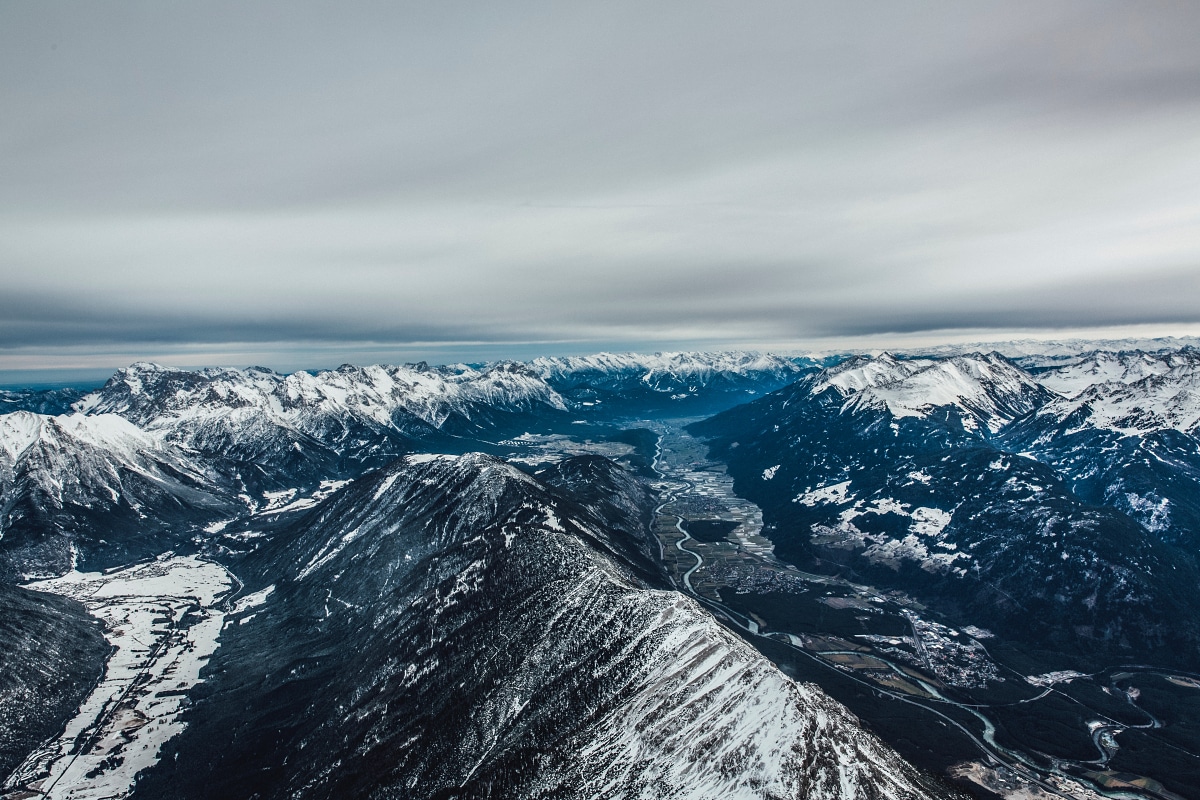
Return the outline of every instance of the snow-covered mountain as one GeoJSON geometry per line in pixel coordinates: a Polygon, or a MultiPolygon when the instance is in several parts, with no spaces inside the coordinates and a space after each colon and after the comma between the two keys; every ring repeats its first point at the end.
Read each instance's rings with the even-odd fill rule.
{"type": "Polygon", "coordinates": [[[383,426],[402,424],[406,415],[435,428],[445,427],[452,420],[468,424],[485,409],[519,412],[566,410],[562,399],[528,368],[513,362],[503,362],[478,370],[463,365],[432,367],[425,365],[356,367],[348,365],[329,371],[283,375],[263,368],[181,371],[143,362],[119,371],[103,388],[84,397],[76,407],[86,413],[118,413],[147,428],[186,429],[191,421],[238,408],[253,408],[266,414],[279,425],[312,432],[322,419],[337,416],[368,420],[383,426]]]}
{"type": "Polygon", "coordinates": [[[811,362],[749,352],[668,352],[652,354],[607,353],[578,357],[545,357],[530,361],[528,365],[576,407],[590,409],[593,413],[611,410],[615,413],[664,409],[681,413],[714,412],[786,385],[807,371],[811,362]]]}
{"type": "Polygon", "coordinates": [[[70,568],[74,558],[102,567],[163,551],[168,543],[185,540],[199,525],[228,512],[232,501],[218,489],[219,479],[214,471],[177,448],[114,414],[86,416],[78,413],[54,417],[27,412],[15,412],[0,417],[0,566],[6,574],[58,574],[70,568]]]}
{"type": "Polygon", "coordinates": [[[1074,364],[1048,370],[1038,375],[1038,381],[1065,397],[1041,410],[1039,417],[1069,423],[1073,428],[1090,427],[1107,429],[1126,435],[1141,435],[1170,428],[1194,435],[1200,428],[1200,350],[1188,347],[1181,350],[1156,353],[1134,352],[1095,352],[1074,364]]]}
{"type": "Polygon", "coordinates": [[[794,683],[691,600],[667,588],[659,566],[644,555],[649,497],[640,487],[625,497],[576,495],[570,486],[598,481],[616,489],[638,486],[601,458],[557,465],[542,481],[488,456],[417,455],[353,482],[246,558],[241,570],[263,601],[228,627],[214,661],[209,691],[195,706],[189,728],[138,786],[138,795],[195,798],[401,796],[415,798],[448,797],[917,798],[940,793],[815,686],[794,683]]]}
{"type": "MultiPolygon", "coordinates": [[[[1129,482],[1140,474],[1129,465],[1146,453],[1127,453],[1111,473],[1104,468],[1115,452],[1099,440],[1080,441],[1069,469],[1063,452],[1029,445],[1039,434],[1038,419],[1065,399],[1038,384],[1031,375],[997,355],[901,360],[885,355],[853,359],[691,427],[711,439],[715,453],[728,463],[739,493],[759,504],[777,553],[806,569],[848,571],[875,585],[896,587],[990,627],[1082,649],[1127,648],[1195,653],[1200,642],[1199,614],[1187,586],[1197,574],[1195,552],[1176,550],[1169,538],[1146,523],[1163,510],[1160,496],[1129,482]],[[1127,481],[1121,494],[1081,492],[1078,478],[1086,474],[1127,481]]],[[[1172,498],[1197,495],[1197,461],[1177,456],[1197,451],[1198,441],[1181,433],[1170,451],[1176,458],[1170,469],[1172,498]]]]}
{"type": "Polygon", "coordinates": [[[338,477],[380,465],[411,449],[415,441],[444,439],[534,417],[551,417],[567,408],[562,398],[526,366],[504,362],[477,370],[466,366],[430,367],[426,365],[343,367],[336,370],[284,375],[262,368],[182,370],[141,363],[119,371],[104,387],[84,397],[76,406],[82,413],[114,413],[189,449],[245,464],[243,476],[248,482],[257,471],[282,482],[338,477]]]}
{"type": "Polygon", "coordinates": [[[1176,352],[1091,352],[1076,363],[1041,372],[1037,379],[1065,395],[1049,403],[1004,434],[1009,447],[1029,453],[1058,469],[1077,494],[1091,502],[1119,508],[1166,541],[1186,544],[1193,553],[1200,550],[1200,350],[1188,347],[1176,352]]]}
{"type": "Polygon", "coordinates": [[[1025,415],[1049,401],[1054,396],[1022,370],[995,353],[963,355],[941,360],[921,359],[898,359],[887,352],[876,357],[860,356],[825,370],[813,377],[806,387],[811,395],[816,396],[832,389],[845,401],[842,409],[849,411],[886,409],[893,417],[927,417],[954,413],[968,429],[981,426],[994,433],[1014,419],[1025,415]]]}

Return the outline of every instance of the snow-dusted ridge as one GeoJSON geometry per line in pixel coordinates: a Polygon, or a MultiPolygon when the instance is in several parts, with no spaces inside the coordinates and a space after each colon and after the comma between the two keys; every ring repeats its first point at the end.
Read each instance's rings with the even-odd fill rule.
{"type": "Polygon", "coordinates": [[[759,374],[773,374],[786,375],[799,373],[801,369],[794,361],[778,355],[733,351],[729,352],[662,352],[651,354],[625,353],[602,353],[586,356],[536,358],[529,363],[530,368],[547,380],[560,381],[583,376],[633,376],[649,386],[657,386],[669,380],[703,386],[717,376],[743,376],[759,374]]]}
{"type": "MultiPolygon", "coordinates": [[[[178,525],[178,536],[185,536],[189,521],[222,513],[229,501],[214,485],[215,476],[210,465],[155,433],[145,430],[116,414],[68,414],[55,417],[22,411],[0,416],[0,539],[3,543],[6,571],[24,576],[59,574],[69,568],[68,547],[80,543],[80,534],[94,545],[104,539],[118,549],[130,544],[138,551],[134,558],[151,555],[167,546],[139,533],[178,525]],[[101,533],[90,529],[97,514],[109,514],[110,521],[101,533]],[[141,540],[135,545],[126,535],[141,540]]],[[[86,546],[81,549],[85,557],[93,551],[86,546]]]]}
{"type": "Polygon", "coordinates": [[[1171,429],[1194,435],[1200,432],[1200,350],[1188,347],[1180,350],[1157,353],[1133,352],[1097,352],[1089,354],[1079,362],[1046,371],[1038,376],[1040,383],[1066,396],[1043,408],[1038,415],[1045,420],[1067,424],[1073,431],[1088,428],[1109,430],[1125,435],[1140,435],[1171,429]]]}
{"type": "Polygon", "coordinates": [[[584,491],[533,477],[491,456],[410,455],[341,489],[254,554],[258,590],[236,606],[239,624],[227,626],[228,647],[217,651],[209,704],[146,783],[147,792],[183,786],[180,796],[208,800],[261,775],[259,736],[271,733],[276,712],[297,723],[267,758],[273,767],[271,797],[361,796],[365,791],[406,797],[471,796],[594,798],[874,799],[905,800],[944,796],[935,782],[921,775],[815,686],[796,683],[692,600],[666,588],[638,539],[653,498],[612,463],[591,456],[570,460],[542,473],[584,491]],[[235,729],[223,766],[214,766],[188,739],[222,735],[235,729]],[[246,686],[264,686],[262,697],[243,694],[246,686]]]}
{"type": "Polygon", "coordinates": [[[1025,372],[997,354],[976,353],[945,359],[898,359],[887,352],[875,357],[856,357],[821,372],[812,379],[810,392],[815,396],[832,389],[845,399],[845,409],[886,409],[895,417],[927,417],[939,409],[954,408],[961,412],[964,423],[971,427],[982,425],[994,433],[1013,420],[1034,410],[1054,396],[1025,372]]]}
{"type": "Polygon", "coordinates": [[[262,368],[177,370],[142,362],[119,371],[103,388],[84,397],[76,406],[87,414],[99,411],[120,414],[151,429],[180,427],[211,416],[227,414],[236,409],[254,410],[276,424],[312,434],[324,417],[363,418],[384,426],[394,425],[398,411],[440,428],[454,413],[469,420],[477,407],[486,406],[526,411],[539,407],[566,410],[563,399],[525,366],[509,362],[476,369],[463,365],[432,367],[423,364],[402,366],[375,365],[362,367],[348,365],[315,373],[301,372],[283,375],[262,368]]]}

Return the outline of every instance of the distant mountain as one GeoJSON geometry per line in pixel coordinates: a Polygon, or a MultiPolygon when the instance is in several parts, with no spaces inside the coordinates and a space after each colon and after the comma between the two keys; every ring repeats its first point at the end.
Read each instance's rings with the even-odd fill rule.
{"type": "Polygon", "coordinates": [[[1004,434],[1007,447],[1028,452],[1057,469],[1081,498],[1121,509],[1164,540],[1185,544],[1192,554],[1200,551],[1200,352],[1191,347],[1160,353],[1130,352],[1092,352],[1077,363],[1041,372],[1037,380],[1065,395],[1048,404],[1004,434]]]}
{"type": "Polygon", "coordinates": [[[1188,347],[1200,347],[1200,337],[1131,337],[1122,339],[1092,340],[1084,339],[1044,340],[1030,339],[1006,341],[952,344],[904,349],[900,352],[906,357],[944,358],[975,352],[998,352],[1022,367],[1032,369],[1076,363],[1095,351],[1160,353],[1188,347]]]}
{"type": "Polygon", "coordinates": [[[684,414],[711,413],[773,390],[793,381],[812,368],[813,361],[747,352],[725,352],[703,353],[670,352],[647,355],[603,353],[580,357],[537,358],[528,365],[577,409],[590,410],[593,414],[665,412],[684,414]]]}
{"type": "Polygon", "coordinates": [[[972,430],[981,426],[992,432],[1048,402],[1055,395],[997,353],[985,354],[976,353],[939,360],[899,360],[886,352],[876,357],[855,357],[823,371],[814,378],[808,390],[810,395],[819,395],[832,388],[846,402],[842,409],[850,411],[886,409],[891,416],[927,418],[934,415],[954,414],[965,428],[972,430]]]}
{"type": "Polygon", "coordinates": [[[28,411],[41,414],[58,415],[70,412],[72,407],[89,390],[73,387],[48,389],[24,389],[10,390],[0,389],[0,415],[20,411],[28,411]]]}
{"type": "MultiPolygon", "coordinates": [[[[1023,453],[1010,437],[1063,400],[997,354],[905,361],[886,355],[845,362],[763,398],[691,426],[693,431],[712,438],[715,452],[729,463],[739,493],[760,504],[777,552],[810,570],[860,575],[866,582],[903,589],[963,619],[1079,652],[1151,651],[1168,660],[1194,658],[1200,645],[1197,606],[1190,588],[1198,577],[1194,554],[1178,551],[1112,504],[1077,495],[1045,452],[1023,453]]],[[[1103,460],[1104,454],[1087,450],[1086,457],[1103,460]]]]}
{"type": "Polygon", "coordinates": [[[1200,352],[1190,346],[1179,350],[1152,351],[1132,350],[1125,351],[1095,350],[1083,353],[1069,364],[1041,368],[1034,371],[1039,382],[1061,395],[1071,398],[1094,386],[1105,384],[1131,384],[1154,375],[1160,376],[1173,374],[1177,380],[1187,374],[1195,375],[1200,357],[1200,352]]]}
{"type": "Polygon", "coordinates": [[[221,480],[216,472],[179,449],[114,414],[52,416],[18,412],[0,416],[0,573],[5,576],[61,574],[77,561],[98,569],[155,554],[194,535],[200,525],[232,512],[236,500],[219,489],[221,480]]]}
{"type": "Polygon", "coordinates": [[[354,474],[385,463],[423,442],[443,443],[452,437],[511,425],[524,430],[524,423],[565,412],[564,400],[525,365],[504,362],[477,370],[466,366],[430,367],[426,365],[353,367],[349,365],[330,371],[282,375],[263,368],[180,370],[142,363],[119,371],[103,388],[84,397],[76,407],[85,413],[114,413],[191,450],[244,465],[242,478],[259,490],[354,474]]]}
{"type": "Polygon", "coordinates": [[[939,792],[858,724],[848,713],[813,686],[794,683],[691,600],[668,588],[660,565],[646,557],[651,496],[606,459],[567,460],[536,479],[492,457],[415,455],[352,482],[245,558],[238,568],[262,602],[225,630],[204,695],[196,702],[187,731],[169,745],[166,757],[139,782],[136,796],[200,798],[473,797],[921,798],[939,792]]]}
{"type": "Polygon", "coordinates": [[[1165,430],[1176,430],[1193,435],[1200,433],[1200,349],[1186,348],[1179,351],[1151,354],[1138,351],[1121,353],[1094,352],[1078,363],[1043,372],[1037,377],[1041,383],[1062,394],[1065,398],[1042,410],[1039,416],[1060,424],[1109,430],[1124,435],[1142,435],[1165,430]]]}

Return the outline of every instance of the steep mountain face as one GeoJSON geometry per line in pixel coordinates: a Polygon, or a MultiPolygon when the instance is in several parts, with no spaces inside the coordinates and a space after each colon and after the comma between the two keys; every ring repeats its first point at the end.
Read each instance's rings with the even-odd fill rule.
{"type": "Polygon", "coordinates": [[[1117,384],[1131,384],[1151,376],[1185,372],[1195,372],[1195,365],[1200,352],[1190,346],[1177,350],[1146,352],[1141,350],[1123,351],[1092,351],[1081,355],[1067,364],[1042,368],[1036,372],[1039,382],[1061,395],[1069,398],[1077,395],[1095,385],[1112,383],[1117,384]]]}
{"type": "Polygon", "coordinates": [[[694,432],[711,437],[715,452],[728,462],[740,493],[760,504],[777,553],[811,570],[849,572],[877,585],[901,589],[967,621],[1081,652],[1152,652],[1166,660],[1193,660],[1197,651],[1196,605],[1190,588],[1197,577],[1194,562],[1122,512],[1076,495],[1054,468],[1006,445],[1008,432],[1059,401],[1024,372],[995,355],[908,362],[886,356],[854,360],[691,427],[694,432]]]}
{"type": "Polygon", "coordinates": [[[666,574],[657,557],[658,546],[651,536],[644,535],[653,520],[651,511],[658,498],[646,485],[624,469],[614,469],[611,460],[599,456],[587,455],[567,459],[537,473],[537,478],[546,485],[560,490],[585,509],[606,530],[621,533],[625,540],[637,547],[640,557],[629,560],[628,565],[636,571],[644,570],[648,564],[656,568],[645,576],[651,583],[661,584],[665,579],[666,574]]]}
{"type": "Polygon", "coordinates": [[[1200,431],[1200,349],[1186,348],[1180,351],[1154,354],[1141,353],[1097,353],[1077,364],[1044,372],[1038,377],[1041,382],[1064,395],[1063,399],[1042,410],[1039,416],[1061,425],[1068,422],[1073,428],[1088,427],[1108,430],[1124,435],[1141,435],[1169,429],[1195,435],[1200,431]]]}
{"type": "Polygon", "coordinates": [[[604,459],[567,460],[535,478],[490,456],[411,456],[350,483],[288,529],[276,532],[237,566],[254,598],[226,630],[187,730],[138,786],[136,797],[471,797],[918,798],[938,792],[815,687],[792,682],[690,600],[667,588],[659,566],[646,557],[649,495],[604,459]]]}
{"type": "Polygon", "coordinates": [[[712,353],[600,354],[582,357],[540,358],[533,360],[529,366],[575,406],[596,414],[665,411],[677,414],[714,413],[790,383],[809,370],[810,362],[800,363],[777,356],[752,353],[712,353]]]}
{"type": "Polygon", "coordinates": [[[1118,507],[1165,541],[1181,544],[1192,554],[1200,554],[1200,351],[1189,347],[1175,352],[1093,352],[1075,364],[1044,371],[1037,378],[1063,395],[1005,433],[1006,446],[1025,451],[1055,467],[1079,496],[1090,502],[1118,507]]]}
{"type": "Polygon", "coordinates": [[[82,412],[119,414],[147,430],[206,455],[242,465],[242,478],[253,491],[361,472],[412,450],[415,441],[439,442],[456,435],[549,416],[565,411],[564,400],[525,366],[503,362],[478,371],[468,367],[388,366],[344,367],[314,374],[299,372],[286,376],[261,368],[186,371],[139,363],[118,372],[105,386],[76,404],[82,412]]]}
{"type": "Polygon", "coordinates": [[[75,561],[98,569],[155,554],[192,536],[199,526],[227,513],[234,507],[232,498],[218,489],[220,476],[176,448],[115,415],[86,416],[75,414],[53,417],[17,411],[0,417],[0,497],[4,498],[0,523],[0,571],[7,580],[22,575],[62,574],[75,561]]]}
{"type": "Polygon", "coordinates": [[[832,389],[847,402],[845,410],[886,410],[893,417],[927,418],[933,415],[955,415],[964,429],[971,430],[981,427],[994,433],[1011,421],[1047,403],[1054,395],[1021,370],[996,353],[959,356],[943,360],[898,360],[886,352],[877,357],[857,357],[824,371],[814,379],[809,392],[816,395],[832,389]]]}
{"type": "Polygon", "coordinates": [[[5,654],[0,674],[0,776],[5,776],[20,763],[36,744],[57,732],[73,713],[103,671],[109,649],[98,624],[77,602],[0,583],[0,652],[5,654]]]}

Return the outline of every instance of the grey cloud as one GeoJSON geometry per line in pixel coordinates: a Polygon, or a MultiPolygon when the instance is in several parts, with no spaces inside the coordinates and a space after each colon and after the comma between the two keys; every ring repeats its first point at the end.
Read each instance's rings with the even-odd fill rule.
{"type": "Polygon", "coordinates": [[[1027,328],[1200,321],[1200,164],[1194,154],[1200,135],[1200,10],[1194,4],[1046,3],[944,4],[517,4],[74,4],[5,4],[0,14],[0,174],[0,349],[119,344],[239,343],[470,342],[492,354],[525,342],[693,343],[779,340],[958,328],[1027,328]]]}

